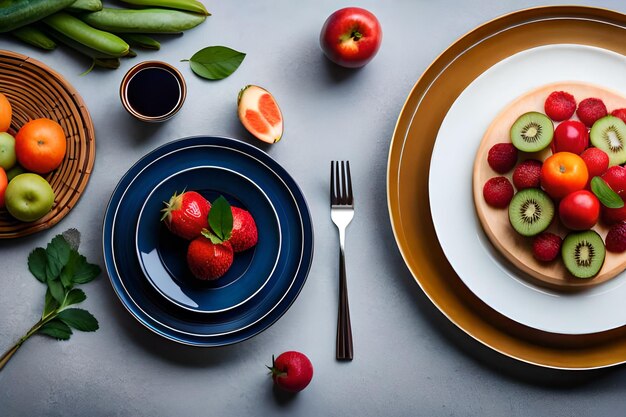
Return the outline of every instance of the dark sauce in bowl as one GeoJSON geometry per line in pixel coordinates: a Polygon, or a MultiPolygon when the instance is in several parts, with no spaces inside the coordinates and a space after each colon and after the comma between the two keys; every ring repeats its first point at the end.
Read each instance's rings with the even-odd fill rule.
{"type": "Polygon", "coordinates": [[[128,82],[126,92],[128,103],[136,113],[148,117],[162,117],[173,111],[179,103],[182,97],[181,86],[175,75],[167,69],[155,67],[147,67],[136,72],[128,82]]]}

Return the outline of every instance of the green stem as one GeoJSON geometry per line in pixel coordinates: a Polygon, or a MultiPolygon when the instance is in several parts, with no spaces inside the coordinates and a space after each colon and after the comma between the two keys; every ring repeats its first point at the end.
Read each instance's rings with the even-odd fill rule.
{"type": "Polygon", "coordinates": [[[56,311],[53,311],[45,317],[38,321],[24,336],[19,339],[17,343],[7,350],[0,358],[0,372],[11,358],[17,351],[26,340],[27,340],[34,334],[44,325],[53,318],[56,316],[52,313],[56,313],[56,311]]]}

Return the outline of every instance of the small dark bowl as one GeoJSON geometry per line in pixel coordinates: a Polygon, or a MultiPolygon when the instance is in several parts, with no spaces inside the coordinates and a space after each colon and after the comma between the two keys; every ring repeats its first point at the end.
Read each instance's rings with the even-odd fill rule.
{"type": "MultiPolygon", "coordinates": [[[[171,65],[161,61],[144,61],[132,67],[125,75],[122,80],[120,87],[120,98],[125,109],[133,116],[139,120],[147,122],[162,122],[174,116],[180,109],[185,101],[187,89],[186,84],[182,75],[176,68],[171,65]],[[150,68],[158,68],[166,71],[172,75],[178,83],[179,91],[179,96],[175,105],[170,108],[166,113],[158,115],[145,115],[135,109],[129,99],[128,88],[131,81],[135,75],[141,71],[150,68]]],[[[158,89],[158,85],[152,87],[158,89]]]]}

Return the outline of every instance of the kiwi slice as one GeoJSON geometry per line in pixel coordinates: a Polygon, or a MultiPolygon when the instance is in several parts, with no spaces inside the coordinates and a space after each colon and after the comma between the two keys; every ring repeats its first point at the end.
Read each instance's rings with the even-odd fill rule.
{"type": "Polygon", "coordinates": [[[515,231],[524,236],[534,236],[546,230],[552,221],[554,216],[555,210],[554,204],[550,197],[543,191],[539,189],[532,188],[519,191],[512,199],[509,205],[509,219],[511,224],[515,231]]]}
{"type": "Polygon", "coordinates": [[[565,265],[568,270],[573,276],[584,279],[594,277],[601,269],[605,259],[605,245],[600,235],[596,232],[592,230],[578,232],[574,232],[567,235],[563,242],[561,250],[562,258],[565,265]]]}
{"type": "Polygon", "coordinates": [[[590,140],[593,145],[607,153],[609,157],[610,166],[619,165],[626,162],[626,123],[618,117],[608,115],[597,120],[593,125],[590,131],[590,140]]]}
{"type": "Polygon", "coordinates": [[[519,150],[525,152],[537,152],[543,150],[551,143],[554,132],[554,126],[549,117],[544,114],[537,112],[529,112],[522,115],[515,121],[510,130],[510,136],[512,144],[519,150]]]}

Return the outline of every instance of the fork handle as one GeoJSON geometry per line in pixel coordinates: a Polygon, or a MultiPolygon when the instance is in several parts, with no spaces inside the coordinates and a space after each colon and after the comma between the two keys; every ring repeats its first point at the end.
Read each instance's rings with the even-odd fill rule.
{"type": "Polygon", "coordinates": [[[337,360],[353,360],[353,343],[349,309],[347,285],[344,249],[340,246],[340,268],[339,305],[337,331],[336,348],[336,356],[337,360]]]}

